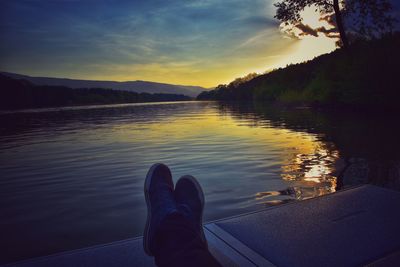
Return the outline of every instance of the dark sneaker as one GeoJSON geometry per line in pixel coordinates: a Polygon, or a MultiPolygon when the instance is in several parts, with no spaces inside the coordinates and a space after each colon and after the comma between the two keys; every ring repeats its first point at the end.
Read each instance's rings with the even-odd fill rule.
{"type": "Polygon", "coordinates": [[[204,233],[202,225],[202,221],[204,205],[204,195],[201,187],[197,180],[192,176],[186,175],[181,177],[176,184],[174,193],[178,210],[187,218],[193,222],[203,242],[207,245],[207,242],[204,233]]]}
{"type": "Polygon", "coordinates": [[[174,187],[170,170],[166,165],[157,163],[150,168],[147,174],[144,186],[144,191],[147,208],[147,219],[144,232],[143,243],[145,253],[153,257],[154,253],[155,234],[163,219],[168,215],[172,213],[177,212],[177,208],[174,196],[174,187]]]}

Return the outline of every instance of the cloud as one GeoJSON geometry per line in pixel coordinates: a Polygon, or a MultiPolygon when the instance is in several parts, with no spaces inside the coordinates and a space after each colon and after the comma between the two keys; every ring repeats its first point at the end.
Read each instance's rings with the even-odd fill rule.
{"type": "MultiPolygon", "coordinates": [[[[303,22],[299,22],[294,25],[290,25],[280,24],[281,31],[285,33],[289,37],[295,39],[300,39],[304,36],[309,36],[318,37],[322,34],[329,38],[339,38],[339,34],[337,30],[335,18],[334,13],[330,14],[326,14],[320,17],[317,21],[312,24],[316,25],[313,27],[303,22]]],[[[316,17],[319,15],[315,13],[316,17]]]]}
{"type": "Polygon", "coordinates": [[[91,0],[83,1],[57,0],[19,0],[1,0],[0,5],[0,32],[2,39],[0,43],[0,69],[34,75],[89,78],[93,77],[100,78],[115,77],[119,79],[149,79],[172,82],[171,76],[182,79],[187,85],[192,77],[194,85],[199,81],[207,86],[212,86],[228,79],[243,75],[251,66],[263,67],[270,61],[265,61],[266,56],[273,56],[277,49],[285,49],[293,43],[280,37],[278,22],[272,17],[275,10],[271,2],[263,0],[177,0],[173,1],[157,0],[133,0],[129,1],[91,0]],[[203,77],[193,78],[195,73],[202,73],[203,77]],[[217,81],[219,72],[221,81],[217,81]],[[177,71],[173,75],[170,70],[177,71]],[[113,72],[124,73],[119,75],[113,72]]]}
{"type": "Polygon", "coordinates": [[[295,25],[295,27],[301,31],[299,34],[301,36],[307,35],[311,35],[315,37],[318,37],[318,32],[317,30],[312,28],[308,25],[306,25],[301,22],[295,25]]]}
{"type": "Polygon", "coordinates": [[[318,37],[320,32],[321,33],[323,34],[327,37],[332,38],[338,38],[339,36],[339,34],[336,28],[328,28],[328,29],[324,26],[312,29],[309,25],[306,25],[300,22],[301,23],[296,24],[295,27],[300,30],[299,36],[312,35],[310,36],[318,37]]]}
{"type": "Polygon", "coordinates": [[[332,27],[336,27],[337,26],[336,23],[335,14],[333,13],[329,13],[331,14],[326,14],[321,16],[319,19],[319,21],[323,21],[327,23],[332,27]]]}

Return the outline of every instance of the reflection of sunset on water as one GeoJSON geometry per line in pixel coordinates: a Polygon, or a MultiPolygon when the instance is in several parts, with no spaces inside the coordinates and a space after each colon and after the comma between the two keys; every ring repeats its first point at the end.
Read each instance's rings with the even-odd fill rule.
{"type": "Polygon", "coordinates": [[[316,147],[314,152],[309,154],[295,154],[293,159],[289,159],[287,163],[282,166],[283,173],[282,174],[282,178],[286,180],[299,181],[306,181],[312,183],[319,184],[328,181],[334,181],[332,174],[333,170],[333,163],[337,160],[338,156],[338,151],[330,151],[322,147],[322,143],[321,145],[316,147]]]}
{"type": "Polygon", "coordinates": [[[281,161],[280,164],[281,172],[280,177],[286,182],[287,187],[280,190],[259,192],[255,194],[256,200],[267,205],[274,205],[284,203],[295,199],[299,200],[306,199],[330,193],[335,192],[337,184],[335,170],[335,164],[339,157],[339,153],[332,143],[320,141],[320,136],[301,131],[295,131],[284,128],[283,123],[281,128],[272,127],[267,121],[261,120],[252,114],[241,114],[238,116],[234,113],[227,112],[225,118],[233,127],[229,129],[224,127],[226,134],[232,135],[242,132],[249,138],[256,138],[260,147],[265,147],[265,151],[270,150],[272,146],[280,150],[281,161]]]}
{"type": "MultiPolygon", "coordinates": [[[[259,192],[256,196],[256,200],[269,205],[277,204],[296,199],[305,199],[329,193],[334,192],[336,187],[336,178],[333,173],[335,163],[338,158],[338,151],[329,143],[320,141],[320,137],[306,132],[289,130],[283,127],[274,127],[266,120],[261,120],[253,113],[239,115],[229,110],[222,109],[218,110],[212,108],[203,110],[202,114],[197,114],[188,121],[187,115],[177,113],[174,118],[165,118],[161,121],[147,122],[131,124],[118,124],[113,127],[113,134],[110,138],[130,143],[142,142],[152,146],[166,146],[167,137],[169,148],[165,151],[175,151],[173,147],[178,148],[183,140],[193,140],[190,150],[182,151],[186,154],[186,160],[195,161],[204,160],[215,157],[219,154],[226,161],[237,160],[241,162],[251,162],[256,165],[252,167],[253,173],[248,174],[267,180],[280,178],[285,183],[279,188],[270,188],[269,183],[259,189],[266,189],[266,192],[259,192]],[[232,144],[241,145],[241,151],[231,151],[227,154],[218,152],[217,147],[223,150],[232,144]],[[275,166],[281,172],[271,173],[271,166],[275,166]],[[197,141],[205,137],[209,137],[203,143],[197,141]],[[214,147],[214,149],[204,150],[208,146],[214,147]],[[273,159],[266,156],[275,154],[273,159]],[[214,138],[218,136],[223,139],[214,138]],[[214,140],[209,139],[213,136],[214,140]]],[[[259,191],[253,191],[248,194],[255,194],[259,191]]],[[[172,106],[165,106],[166,110],[172,106]]],[[[234,180],[240,178],[233,176],[234,180]]],[[[245,175],[240,179],[246,179],[245,175]]]]}
{"type": "Polygon", "coordinates": [[[274,191],[260,192],[256,194],[256,200],[262,201],[261,204],[271,205],[280,204],[288,201],[292,199],[302,200],[330,193],[335,192],[336,188],[336,177],[334,173],[334,166],[335,162],[339,157],[338,152],[334,150],[332,151],[324,148],[322,144],[318,144],[315,148],[314,152],[305,154],[299,153],[298,154],[294,153],[286,158],[286,162],[282,166],[282,172],[281,177],[285,180],[290,181],[291,185],[287,189],[279,191],[274,191]],[[270,199],[279,197],[280,198],[285,197],[285,199],[270,199]]]}

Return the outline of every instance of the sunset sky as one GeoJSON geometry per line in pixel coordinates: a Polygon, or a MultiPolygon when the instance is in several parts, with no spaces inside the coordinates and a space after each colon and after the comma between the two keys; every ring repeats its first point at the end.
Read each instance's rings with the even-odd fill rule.
{"type": "MultiPolygon", "coordinates": [[[[29,1],[3,0],[0,4],[0,70],[35,76],[124,81],[131,80],[144,80],[178,84],[212,87],[227,82],[251,72],[261,73],[287,64],[306,60],[335,49],[335,40],[321,36],[317,38],[307,35],[301,39],[290,38],[282,32],[279,21],[273,18],[276,10],[271,0],[205,0],[201,1],[183,0],[166,1],[162,0],[111,1],[103,0],[88,0],[84,1],[66,0],[29,1]]],[[[314,12],[308,12],[305,17],[310,25],[322,23],[314,12]]]]}

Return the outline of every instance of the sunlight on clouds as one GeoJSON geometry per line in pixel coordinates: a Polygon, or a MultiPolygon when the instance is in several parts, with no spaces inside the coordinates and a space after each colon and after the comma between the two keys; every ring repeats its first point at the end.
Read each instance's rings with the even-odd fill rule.
{"type": "Polygon", "coordinates": [[[330,52],[335,50],[335,41],[322,35],[317,38],[310,36],[304,36],[301,40],[286,39],[281,35],[276,35],[271,39],[271,30],[267,30],[253,36],[246,40],[242,40],[237,47],[229,50],[228,46],[220,57],[209,58],[197,58],[194,54],[191,60],[179,59],[167,56],[159,55],[158,62],[137,64],[105,64],[93,65],[89,68],[94,72],[86,72],[83,76],[77,78],[85,78],[101,80],[111,79],[116,81],[143,80],[185,85],[198,85],[206,87],[213,87],[222,83],[228,83],[237,78],[253,72],[260,73],[271,70],[275,68],[284,67],[289,64],[302,62],[313,58],[318,55],[330,52]]]}
{"type": "Polygon", "coordinates": [[[286,26],[283,22],[280,26],[280,30],[284,38],[293,39],[293,45],[289,47],[286,52],[279,55],[271,56],[271,60],[263,68],[255,68],[249,69],[249,72],[261,73],[275,69],[284,67],[290,64],[300,63],[314,58],[319,55],[332,52],[337,48],[336,45],[337,38],[330,38],[317,30],[323,28],[323,29],[332,30],[333,26],[329,24],[326,20],[322,20],[319,13],[315,12],[315,8],[309,7],[302,12],[302,17],[303,19],[302,24],[308,26],[312,30],[316,30],[312,34],[308,34],[293,25],[286,26]],[[311,35],[316,33],[317,37],[311,35]]]}
{"type": "Polygon", "coordinates": [[[333,51],[337,48],[334,40],[330,38],[323,36],[315,37],[311,36],[307,36],[302,39],[298,41],[296,45],[292,47],[291,53],[286,55],[282,60],[275,63],[272,67],[273,68],[285,67],[286,65],[291,64],[298,63],[313,59],[315,57],[322,54],[328,53],[333,51]]]}
{"type": "Polygon", "coordinates": [[[315,7],[307,7],[309,8],[305,8],[303,12],[301,12],[301,15],[303,19],[303,23],[313,28],[324,27],[332,27],[326,21],[322,21],[320,20],[321,16],[318,12],[315,12],[315,7]]]}
{"type": "Polygon", "coordinates": [[[331,14],[326,14],[322,15],[318,12],[315,11],[315,7],[307,7],[301,13],[302,21],[294,25],[285,25],[285,23],[280,23],[280,28],[281,32],[285,33],[289,37],[294,38],[301,39],[306,36],[310,35],[316,37],[320,37],[324,35],[323,30],[330,31],[334,29],[334,26],[327,22],[327,20],[322,18],[333,15],[331,14]]]}
{"type": "Polygon", "coordinates": [[[310,60],[322,54],[329,53],[333,51],[337,48],[334,40],[330,38],[323,36],[316,37],[310,36],[306,36],[301,39],[294,41],[292,45],[281,51],[281,54],[271,55],[266,57],[261,67],[252,67],[247,69],[246,73],[260,73],[260,74],[271,71],[278,68],[282,68],[288,65],[293,64],[299,63],[310,60]]]}

